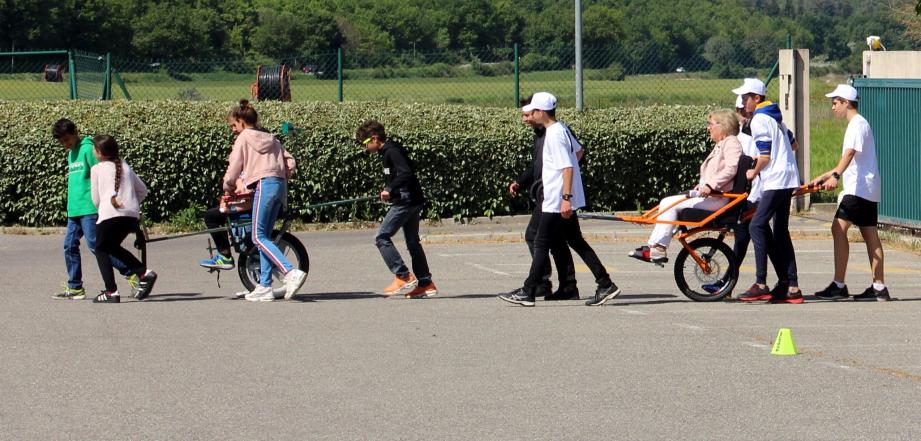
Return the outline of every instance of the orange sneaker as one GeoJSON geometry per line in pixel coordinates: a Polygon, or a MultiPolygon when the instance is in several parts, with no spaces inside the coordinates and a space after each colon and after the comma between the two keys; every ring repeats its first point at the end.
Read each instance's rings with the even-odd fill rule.
{"type": "Polygon", "coordinates": [[[437,288],[433,281],[425,285],[419,285],[411,291],[405,294],[405,298],[423,298],[436,296],[438,293],[437,288]]]}
{"type": "Polygon", "coordinates": [[[388,295],[392,295],[400,293],[401,291],[414,289],[418,284],[418,280],[411,274],[410,274],[404,278],[399,277],[401,276],[396,276],[391,284],[384,288],[384,294],[388,295]]]}

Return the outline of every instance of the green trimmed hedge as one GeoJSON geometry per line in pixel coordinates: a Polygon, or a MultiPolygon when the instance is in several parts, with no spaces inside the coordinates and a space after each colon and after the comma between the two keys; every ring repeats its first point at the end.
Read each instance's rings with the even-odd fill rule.
{"type": "MultiPolygon", "coordinates": [[[[351,218],[375,219],[385,211],[384,205],[366,203],[351,207],[306,209],[309,204],[377,194],[382,184],[381,166],[376,158],[365,153],[353,139],[354,128],[364,119],[375,118],[383,122],[391,135],[405,144],[416,163],[429,202],[426,218],[464,218],[518,213],[528,209],[526,198],[510,199],[506,192],[508,182],[530,163],[532,131],[521,124],[519,112],[513,109],[372,103],[265,103],[256,103],[264,126],[279,133],[282,120],[299,129],[282,140],[298,161],[298,173],[289,185],[289,206],[305,221],[341,220],[351,218]]],[[[64,150],[50,135],[52,123],[63,116],[75,121],[83,134],[111,134],[119,141],[127,160],[152,190],[144,207],[148,219],[164,220],[191,206],[214,206],[220,193],[219,184],[233,140],[224,119],[230,103],[161,101],[153,102],[1,102],[5,119],[0,144],[0,224],[57,225],[65,221],[66,167],[64,150]]],[[[707,107],[674,106],[590,111],[582,114],[563,110],[559,116],[573,128],[589,151],[583,167],[584,184],[593,210],[632,209],[655,202],[659,197],[689,188],[696,181],[702,159],[711,146],[705,130],[707,107]]]]}

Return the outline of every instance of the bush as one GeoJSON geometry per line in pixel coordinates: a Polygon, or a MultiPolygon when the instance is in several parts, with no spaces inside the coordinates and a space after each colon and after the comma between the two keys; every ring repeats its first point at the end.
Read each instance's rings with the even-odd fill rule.
{"type": "Polygon", "coordinates": [[[619,63],[615,62],[603,69],[593,70],[586,70],[586,79],[591,80],[614,81],[624,81],[626,76],[626,72],[624,67],[619,63]]]}
{"type": "MultiPolygon", "coordinates": [[[[311,204],[378,194],[383,182],[379,159],[364,152],[353,139],[354,129],[363,119],[376,118],[386,125],[390,134],[404,143],[415,162],[429,202],[425,215],[429,218],[464,218],[522,212],[527,208],[522,197],[514,201],[506,196],[507,183],[529,164],[532,132],[520,123],[520,113],[514,109],[484,108],[453,105],[419,105],[368,103],[296,103],[264,102],[256,104],[264,126],[277,132],[283,120],[300,129],[282,141],[298,160],[298,172],[289,185],[289,207],[303,221],[345,220],[354,217],[375,221],[387,208],[381,204],[363,204],[352,209],[307,209],[311,204]]],[[[65,152],[49,134],[52,123],[63,116],[74,120],[84,135],[107,133],[118,139],[126,159],[151,189],[143,208],[146,216],[155,222],[171,218],[188,208],[215,205],[220,194],[220,182],[232,140],[224,118],[231,103],[172,101],[144,102],[59,102],[1,102],[5,110],[5,136],[0,139],[0,224],[57,225],[65,221],[66,177],[65,152]]],[[[559,116],[571,126],[589,150],[583,167],[584,185],[595,210],[633,209],[638,201],[644,207],[664,195],[687,189],[696,182],[700,163],[710,146],[703,125],[708,107],[662,106],[636,109],[604,109],[581,114],[562,109],[559,116]]]]}
{"type": "Polygon", "coordinates": [[[195,88],[188,88],[186,89],[182,89],[177,92],[177,99],[187,101],[200,101],[205,99],[203,95],[195,88]]]}
{"type": "Polygon", "coordinates": [[[471,68],[476,75],[491,77],[494,76],[510,75],[514,73],[514,65],[509,61],[490,63],[484,63],[476,59],[471,62],[471,68]]]}
{"type": "Polygon", "coordinates": [[[520,69],[522,72],[547,71],[557,70],[561,69],[559,61],[555,57],[541,54],[539,53],[527,53],[520,58],[520,69]]]}

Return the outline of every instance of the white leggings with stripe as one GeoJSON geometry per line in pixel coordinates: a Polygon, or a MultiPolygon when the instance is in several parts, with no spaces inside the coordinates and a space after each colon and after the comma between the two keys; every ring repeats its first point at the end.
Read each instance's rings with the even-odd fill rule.
{"type": "MultiPolygon", "coordinates": [[[[715,211],[726,205],[731,200],[723,197],[695,197],[686,200],[677,204],[659,215],[657,220],[664,221],[676,221],[680,211],[686,208],[696,208],[711,211],[715,211]]],[[[654,228],[649,238],[648,243],[650,247],[657,245],[668,247],[672,238],[676,225],[657,223],[654,228]]],[[[677,195],[664,198],[660,203],[660,209],[668,207],[687,196],[684,195],[677,195]]]]}

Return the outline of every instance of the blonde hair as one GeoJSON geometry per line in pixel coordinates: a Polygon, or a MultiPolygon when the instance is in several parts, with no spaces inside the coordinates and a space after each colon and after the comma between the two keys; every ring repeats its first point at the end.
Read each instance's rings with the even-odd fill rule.
{"type": "Polygon", "coordinates": [[[740,127],[740,122],[736,113],[731,110],[718,110],[709,113],[708,120],[711,119],[721,128],[724,136],[733,136],[738,135],[740,127]]]}

